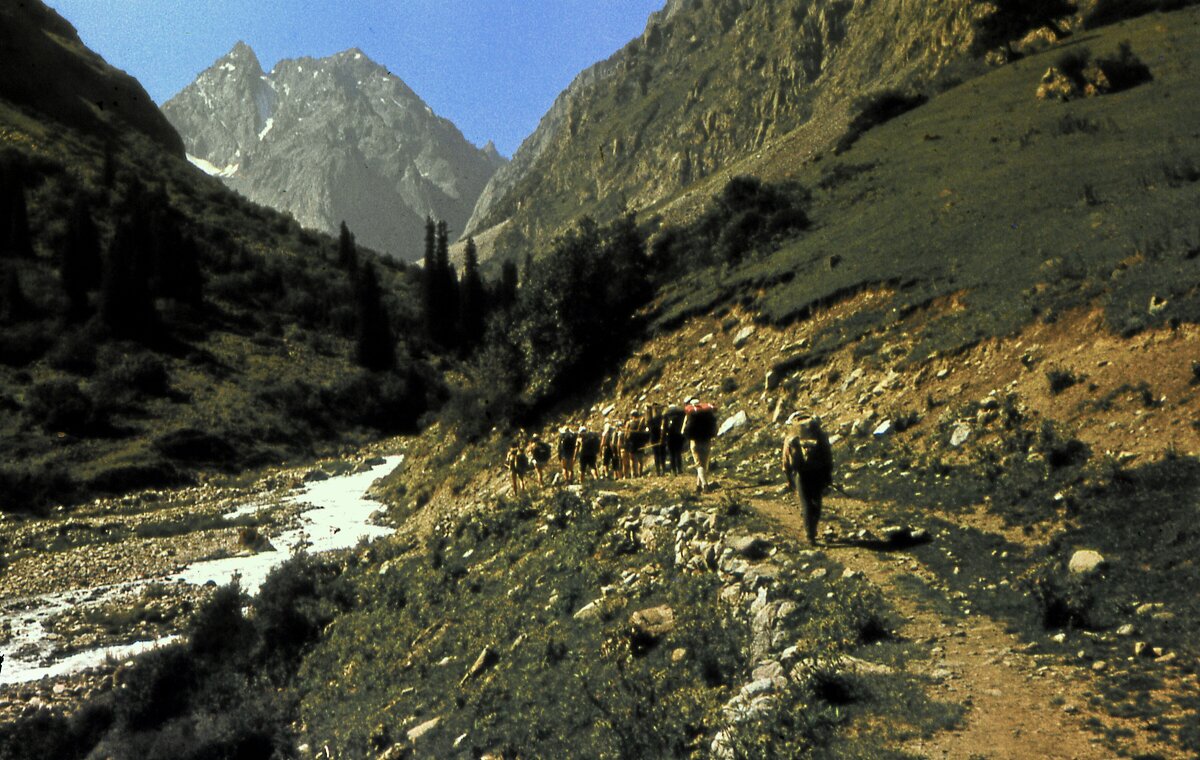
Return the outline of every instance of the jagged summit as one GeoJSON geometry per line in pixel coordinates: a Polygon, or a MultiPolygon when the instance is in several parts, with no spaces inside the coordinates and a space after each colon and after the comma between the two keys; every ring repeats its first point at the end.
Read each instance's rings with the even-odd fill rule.
{"type": "Polygon", "coordinates": [[[505,161],[497,152],[473,147],[450,121],[438,116],[408,85],[356,46],[323,58],[302,57],[281,60],[266,74],[248,44],[239,42],[162,108],[182,136],[193,162],[254,201],[291,212],[302,224],[332,232],[345,219],[362,244],[411,260],[420,254],[425,215],[445,219],[452,230],[461,232],[484,185],[505,161]]]}

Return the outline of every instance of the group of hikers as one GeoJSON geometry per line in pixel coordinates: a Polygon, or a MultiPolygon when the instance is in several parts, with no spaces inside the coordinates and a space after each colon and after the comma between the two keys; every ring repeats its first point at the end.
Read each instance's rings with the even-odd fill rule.
{"type": "MultiPolygon", "coordinates": [[[[577,480],[585,485],[589,478],[629,479],[645,476],[647,451],[652,455],[654,475],[682,475],[685,444],[690,450],[699,494],[714,488],[708,476],[713,441],[719,429],[715,405],[693,398],[680,405],[649,404],[643,409],[635,409],[624,419],[607,420],[601,430],[592,429],[585,423],[562,426],[552,443],[536,433],[513,440],[504,463],[510,474],[513,494],[524,493],[526,478],[536,477],[539,486],[544,486],[552,466],[552,460],[557,459],[558,482],[569,485],[577,480]]],[[[802,505],[808,542],[815,543],[824,492],[832,483],[832,454],[829,440],[821,428],[820,419],[797,411],[788,418],[782,449],[782,464],[790,492],[795,491],[802,505]]]]}
{"type": "Polygon", "coordinates": [[[711,443],[717,432],[716,409],[711,405],[694,398],[683,405],[665,405],[653,403],[631,412],[627,418],[606,421],[601,430],[590,429],[585,423],[578,426],[568,425],[561,428],[553,444],[534,432],[527,441],[514,440],[505,462],[511,476],[513,493],[522,493],[526,476],[536,477],[539,485],[544,485],[552,458],[557,458],[560,483],[571,484],[575,482],[577,470],[580,484],[596,478],[625,479],[641,477],[647,473],[646,456],[652,454],[655,475],[682,474],[684,446],[689,443],[697,473],[697,490],[704,491],[711,487],[707,474],[711,443]]]}

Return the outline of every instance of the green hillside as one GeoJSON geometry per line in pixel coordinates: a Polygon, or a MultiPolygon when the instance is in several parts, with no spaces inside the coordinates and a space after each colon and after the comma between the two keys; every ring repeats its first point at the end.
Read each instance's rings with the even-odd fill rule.
{"type": "MultiPolygon", "coordinates": [[[[15,100],[0,100],[0,183],[4,214],[0,321],[0,510],[20,513],[105,494],[191,481],[199,471],[241,470],[396,431],[413,429],[440,382],[424,360],[412,356],[425,345],[410,339],[418,320],[416,273],[365,250],[351,261],[339,253],[339,242],[301,229],[291,218],[243,200],[163,146],[157,137],[86,121],[64,121],[55,89],[48,105],[38,92],[4,92],[15,100]],[[356,362],[356,336],[367,321],[384,326],[388,336],[401,336],[394,370],[373,373],[356,362]],[[369,266],[382,283],[384,312],[364,313],[360,287],[369,266]]],[[[33,58],[51,70],[57,59],[33,58]]],[[[104,65],[89,52],[88,66],[104,65]]]]}
{"type": "MultiPolygon", "coordinates": [[[[914,347],[911,358],[919,361],[935,350],[954,351],[991,335],[1004,335],[1033,319],[1051,319],[1069,308],[1098,303],[1118,332],[1200,317],[1197,288],[1199,232],[1194,212],[1200,197],[1200,152],[1195,124],[1200,123],[1200,95],[1190,64],[1200,46],[1200,13],[1190,9],[1166,16],[1149,16],[1076,36],[1062,46],[1003,67],[933,98],[929,103],[867,132],[845,153],[818,155],[795,170],[762,172],[809,188],[812,229],[776,250],[743,265],[687,276],[667,292],[659,318],[665,324],[735,298],[777,324],[796,320],[864,288],[879,286],[893,290],[891,301],[827,337],[829,346],[867,334],[943,297],[961,295],[960,306],[914,347]],[[1124,42],[1149,69],[1152,79],[1121,92],[1063,102],[1034,99],[1043,72],[1066,56],[1116,59],[1124,42]],[[1152,296],[1166,301],[1162,308],[1149,309],[1152,296]]],[[[727,173],[792,163],[789,156],[769,153],[727,173]]]]}

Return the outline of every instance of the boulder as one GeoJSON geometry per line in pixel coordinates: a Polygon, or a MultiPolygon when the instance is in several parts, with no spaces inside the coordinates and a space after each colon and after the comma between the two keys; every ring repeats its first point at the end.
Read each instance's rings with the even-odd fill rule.
{"type": "Polygon", "coordinates": [[[768,391],[772,391],[779,387],[780,381],[780,374],[773,370],[767,370],[765,377],[765,389],[768,391]]]}
{"type": "Polygon", "coordinates": [[[965,422],[960,422],[953,428],[949,442],[951,447],[958,447],[965,443],[969,438],[972,432],[971,426],[965,422]]]}
{"type": "Polygon", "coordinates": [[[1093,550],[1078,550],[1071,556],[1068,566],[1069,571],[1072,575],[1089,576],[1103,571],[1107,566],[1107,562],[1101,554],[1093,550]]]}
{"type": "Polygon", "coordinates": [[[746,536],[730,536],[726,541],[726,545],[742,556],[752,560],[760,560],[765,558],[769,555],[772,545],[770,541],[761,535],[750,535],[746,536]]]}
{"type": "Polygon", "coordinates": [[[416,742],[436,729],[440,722],[440,717],[435,717],[418,725],[413,728],[408,730],[407,737],[410,742],[416,742]]]}
{"type": "Polygon", "coordinates": [[[461,680],[458,686],[462,686],[496,664],[500,658],[498,654],[491,646],[485,646],[474,662],[471,667],[461,680]]]}
{"type": "Polygon", "coordinates": [[[878,425],[873,432],[873,435],[877,437],[882,437],[887,435],[894,430],[894,423],[890,420],[886,420],[878,425]]]}
{"type": "Polygon", "coordinates": [[[743,327],[734,337],[733,342],[734,348],[741,348],[746,345],[750,338],[755,333],[755,328],[752,326],[743,327]]]}
{"type": "Polygon", "coordinates": [[[724,436],[731,432],[740,430],[746,427],[749,423],[749,418],[746,412],[743,410],[734,415],[723,422],[718,431],[718,436],[724,436]]]}
{"type": "Polygon", "coordinates": [[[630,617],[629,623],[635,638],[656,642],[675,628],[675,617],[672,607],[665,605],[649,608],[634,612],[630,617]]]}

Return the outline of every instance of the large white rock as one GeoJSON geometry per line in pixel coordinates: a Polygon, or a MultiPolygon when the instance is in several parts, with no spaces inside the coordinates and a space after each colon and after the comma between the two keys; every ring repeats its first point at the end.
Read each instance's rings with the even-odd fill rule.
{"type": "Polygon", "coordinates": [[[1068,568],[1071,574],[1087,576],[1101,571],[1107,567],[1107,560],[1099,553],[1093,550],[1077,550],[1069,560],[1068,568]]]}
{"type": "Polygon", "coordinates": [[[749,418],[746,412],[743,410],[734,415],[723,422],[718,431],[718,436],[724,436],[729,433],[746,427],[749,423],[749,418]]]}

